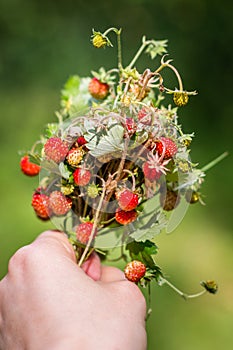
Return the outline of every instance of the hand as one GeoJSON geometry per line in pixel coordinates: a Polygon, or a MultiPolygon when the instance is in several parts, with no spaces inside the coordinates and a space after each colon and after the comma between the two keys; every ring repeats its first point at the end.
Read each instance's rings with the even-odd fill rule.
{"type": "Polygon", "coordinates": [[[0,283],[0,350],[75,350],[79,349],[86,350],[98,349],[105,350],[146,350],[145,316],[146,310],[145,300],[139,288],[133,283],[126,280],[122,271],[116,268],[108,266],[102,266],[97,255],[93,255],[88,261],[83,264],[83,268],[78,267],[73,249],[65,235],[59,232],[47,231],[39,236],[33,243],[18,250],[9,262],[8,273],[0,283]]]}

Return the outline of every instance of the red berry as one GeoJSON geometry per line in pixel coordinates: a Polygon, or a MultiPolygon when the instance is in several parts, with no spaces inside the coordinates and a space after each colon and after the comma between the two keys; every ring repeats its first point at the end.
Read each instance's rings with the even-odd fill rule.
{"type": "Polygon", "coordinates": [[[64,160],[69,150],[68,144],[67,143],[62,141],[60,138],[56,137],[51,137],[53,138],[48,139],[44,146],[44,151],[47,158],[54,161],[54,162],[59,163],[63,160],[64,160]]]}
{"type": "Polygon", "coordinates": [[[135,133],[137,129],[137,125],[134,119],[130,117],[127,117],[125,123],[126,128],[129,134],[131,134],[131,135],[135,133]]]}
{"type": "Polygon", "coordinates": [[[152,166],[150,162],[148,161],[146,161],[143,165],[142,167],[145,178],[146,178],[150,181],[154,181],[160,178],[163,173],[157,168],[152,166]]]}
{"type": "Polygon", "coordinates": [[[176,154],[178,149],[175,143],[170,138],[162,137],[161,136],[160,141],[156,142],[156,151],[158,152],[159,156],[162,156],[164,152],[164,158],[167,159],[171,158],[176,154]],[[165,151],[164,149],[165,146],[165,151]]]}
{"type": "Polygon", "coordinates": [[[82,136],[78,137],[77,141],[75,142],[77,142],[79,146],[82,146],[86,144],[87,142],[85,138],[83,137],[85,136],[82,136]]]}
{"type": "Polygon", "coordinates": [[[123,225],[126,225],[136,220],[137,218],[137,214],[136,210],[126,211],[122,210],[121,208],[117,208],[115,215],[115,220],[119,223],[123,225]]]}
{"type": "Polygon", "coordinates": [[[141,123],[145,125],[150,125],[151,123],[151,117],[150,113],[149,113],[147,108],[143,107],[138,113],[138,118],[140,122],[141,123]]]}
{"type": "Polygon", "coordinates": [[[57,216],[62,216],[64,215],[71,209],[72,205],[72,200],[64,195],[59,191],[54,191],[50,194],[49,199],[49,206],[53,213],[57,216]]]}
{"type": "Polygon", "coordinates": [[[47,195],[36,192],[33,195],[32,199],[32,203],[31,203],[34,209],[36,214],[40,219],[45,220],[49,220],[52,214],[52,212],[49,206],[49,198],[47,195]]]}
{"type": "MultiPolygon", "coordinates": [[[[91,222],[86,222],[79,224],[76,228],[76,234],[77,238],[81,243],[86,244],[88,243],[88,241],[93,229],[93,223],[91,222]]],[[[95,237],[97,233],[97,229],[96,228],[93,237],[93,238],[95,237]]]]}
{"type": "Polygon", "coordinates": [[[137,283],[145,275],[146,271],[146,267],[143,262],[136,260],[134,260],[130,262],[125,266],[124,272],[127,279],[132,282],[136,282],[137,283]]]}
{"type": "Polygon", "coordinates": [[[100,80],[94,77],[95,78],[92,78],[89,84],[88,89],[91,95],[96,99],[102,100],[106,98],[109,92],[109,85],[106,83],[101,82],[100,80]]]}
{"type": "Polygon", "coordinates": [[[117,200],[120,208],[125,211],[130,211],[136,208],[138,204],[138,195],[127,189],[123,189],[116,194],[117,200]]]}
{"type": "Polygon", "coordinates": [[[89,170],[82,168],[78,168],[74,171],[73,175],[74,181],[76,185],[80,186],[84,186],[88,184],[91,178],[91,172],[89,170]]]}
{"type": "Polygon", "coordinates": [[[39,173],[41,168],[40,166],[29,161],[29,156],[25,155],[25,156],[21,158],[20,165],[22,172],[26,175],[31,176],[35,176],[39,173]]]}

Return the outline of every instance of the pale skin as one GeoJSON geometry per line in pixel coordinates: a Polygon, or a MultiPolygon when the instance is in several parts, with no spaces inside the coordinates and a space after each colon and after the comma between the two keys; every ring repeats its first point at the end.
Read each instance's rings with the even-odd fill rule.
{"type": "Polygon", "coordinates": [[[18,250],[10,260],[7,274],[0,283],[0,350],[90,350],[94,349],[109,350],[146,350],[146,335],[145,326],[146,304],[142,293],[135,284],[126,280],[122,271],[114,267],[101,265],[98,255],[93,255],[81,268],[77,266],[74,251],[67,238],[62,232],[48,231],[40,235],[33,243],[18,250]]]}

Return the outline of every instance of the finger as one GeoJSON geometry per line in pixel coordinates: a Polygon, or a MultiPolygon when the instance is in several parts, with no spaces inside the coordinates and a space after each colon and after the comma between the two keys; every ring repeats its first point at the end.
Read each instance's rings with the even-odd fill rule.
{"type": "Polygon", "coordinates": [[[45,254],[48,250],[50,255],[60,255],[68,257],[68,258],[74,262],[76,262],[76,258],[74,250],[71,244],[68,239],[66,234],[60,231],[54,231],[50,230],[44,232],[37,237],[35,241],[30,245],[35,246],[42,246],[44,250],[45,254]]]}
{"type": "Polygon", "coordinates": [[[88,259],[88,260],[83,263],[82,268],[86,274],[94,280],[97,281],[100,279],[101,275],[101,264],[99,256],[95,253],[93,253],[88,259]]]}
{"type": "Polygon", "coordinates": [[[110,282],[121,281],[126,280],[124,273],[119,269],[115,267],[109,266],[102,266],[100,281],[105,282],[110,282]]]}

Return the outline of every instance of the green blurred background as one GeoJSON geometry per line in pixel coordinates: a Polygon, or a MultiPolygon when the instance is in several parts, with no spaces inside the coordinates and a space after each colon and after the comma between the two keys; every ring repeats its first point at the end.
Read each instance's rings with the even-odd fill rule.
{"type": "MultiPolygon", "coordinates": [[[[220,286],[217,296],[207,295],[199,299],[186,302],[167,287],[152,286],[153,312],[148,322],[149,350],[203,350],[232,349],[233,306],[232,207],[232,131],[233,101],[232,97],[233,55],[233,3],[226,0],[219,1],[211,0],[129,0],[107,1],[57,0],[53,1],[37,0],[0,0],[0,122],[1,130],[0,145],[1,149],[0,196],[1,229],[0,236],[0,278],[6,273],[9,258],[19,247],[30,242],[43,230],[53,226],[36,220],[30,204],[32,191],[37,185],[37,179],[27,178],[20,171],[18,150],[29,149],[43,129],[46,123],[55,120],[54,111],[59,108],[60,89],[68,76],[75,73],[86,76],[103,65],[109,68],[116,65],[116,49],[97,50],[92,47],[89,40],[92,28],[102,31],[111,26],[123,27],[123,59],[126,64],[137,49],[144,34],[149,38],[169,39],[169,53],[183,77],[187,90],[198,89],[199,95],[190,99],[190,103],[180,111],[180,120],[186,132],[195,131],[196,136],[192,146],[191,158],[202,166],[226,150],[231,154],[208,173],[203,189],[207,206],[195,205],[190,207],[180,226],[171,235],[164,234],[158,237],[159,252],[158,261],[172,282],[188,293],[200,290],[199,281],[206,279],[216,279],[220,286]]],[[[138,65],[141,70],[147,65],[153,69],[153,64],[145,55],[138,65]]]]}

